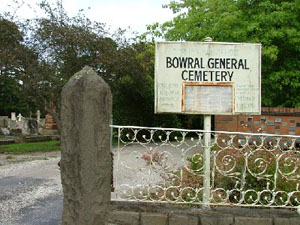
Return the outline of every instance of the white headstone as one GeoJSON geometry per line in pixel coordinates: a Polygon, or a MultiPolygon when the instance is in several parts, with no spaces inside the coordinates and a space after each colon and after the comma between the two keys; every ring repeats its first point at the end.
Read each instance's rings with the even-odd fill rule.
{"type": "Polygon", "coordinates": [[[40,124],[40,110],[37,110],[36,117],[37,115],[37,123],[40,124]]]}
{"type": "Polygon", "coordinates": [[[14,120],[15,122],[16,118],[16,113],[15,112],[11,112],[11,120],[14,120]]]}
{"type": "Polygon", "coordinates": [[[17,117],[18,119],[18,121],[22,121],[22,116],[20,112],[17,117]]]}

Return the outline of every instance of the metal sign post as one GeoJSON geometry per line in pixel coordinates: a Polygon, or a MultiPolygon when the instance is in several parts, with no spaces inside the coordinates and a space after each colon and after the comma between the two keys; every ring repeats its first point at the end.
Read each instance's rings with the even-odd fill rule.
{"type": "Polygon", "coordinates": [[[204,149],[205,147],[204,156],[204,172],[203,197],[203,201],[204,207],[209,207],[210,199],[210,155],[211,145],[210,147],[211,141],[211,115],[204,115],[204,149]]]}
{"type": "MultiPolygon", "coordinates": [[[[204,207],[209,208],[210,198],[210,155],[211,147],[210,149],[211,139],[211,115],[204,115],[204,132],[205,130],[204,137],[204,144],[205,148],[204,155],[204,173],[203,192],[203,201],[204,207]]],[[[204,41],[207,42],[212,42],[212,38],[208,37],[206,37],[204,41]]]]}

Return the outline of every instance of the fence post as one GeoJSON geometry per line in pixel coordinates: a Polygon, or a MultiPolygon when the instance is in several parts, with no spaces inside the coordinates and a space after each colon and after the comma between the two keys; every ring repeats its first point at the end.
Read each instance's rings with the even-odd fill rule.
{"type": "Polygon", "coordinates": [[[63,88],[62,92],[61,115],[62,126],[61,137],[61,172],[64,198],[63,203],[63,208],[62,225],[104,225],[110,200],[111,165],[110,150],[110,128],[111,106],[112,104],[110,88],[101,77],[96,74],[92,69],[86,67],[74,75],[63,88]]]}
{"type": "Polygon", "coordinates": [[[112,153],[113,150],[113,126],[112,128],[113,122],[113,115],[111,115],[111,119],[110,124],[111,125],[110,130],[110,149],[112,153]]]}
{"type": "Polygon", "coordinates": [[[204,149],[205,147],[204,156],[204,182],[203,187],[204,185],[203,196],[203,201],[204,207],[209,207],[210,199],[210,155],[211,145],[210,147],[211,139],[211,132],[210,134],[211,128],[211,115],[204,115],[204,132],[205,130],[204,137],[204,149]]]}

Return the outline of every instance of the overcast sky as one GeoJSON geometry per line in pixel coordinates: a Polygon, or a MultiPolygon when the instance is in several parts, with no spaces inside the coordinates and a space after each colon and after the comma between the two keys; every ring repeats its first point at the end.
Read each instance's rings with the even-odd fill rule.
{"type": "MultiPolygon", "coordinates": [[[[161,23],[171,19],[173,15],[170,9],[162,9],[162,5],[170,2],[170,0],[62,0],[64,8],[65,8],[69,15],[73,15],[77,13],[79,9],[84,9],[88,18],[100,22],[104,22],[114,30],[119,27],[124,28],[131,27],[132,31],[136,31],[140,33],[146,31],[146,25],[156,22],[160,22],[161,23]]],[[[13,9],[19,17],[26,18],[32,18],[37,16],[35,15],[42,16],[38,10],[34,11],[27,6],[27,4],[34,6],[42,0],[17,0],[25,2],[22,7],[16,10],[14,0],[1,0],[1,10],[13,9]],[[13,6],[11,8],[7,5],[13,6]]],[[[54,0],[47,0],[50,2],[57,2],[54,0]]]]}

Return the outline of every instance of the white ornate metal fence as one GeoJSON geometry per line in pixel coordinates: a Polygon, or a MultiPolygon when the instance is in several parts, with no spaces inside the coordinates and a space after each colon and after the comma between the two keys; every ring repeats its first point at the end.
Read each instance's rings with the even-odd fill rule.
{"type": "Polygon", "coordinates": [[[194,130],[121,126],[112,126],[118,145],[114,150],[114,183],[117,199],[129,201],[161,202],[215,205],[227,205],[261,207],[276,207],[295,208],[300,206],[300,136],[261,134],[241,133],[194,130]],[[205,159],[204,149],[210,147],[210,167],[209,177],[204,175],[205,159]],[[211,142],[206,147],[203,138],[205,133],[211,133],[211,142]],[[204,190],[204,183],[207,179],[210,183],[208,192],[204,190]]]}

